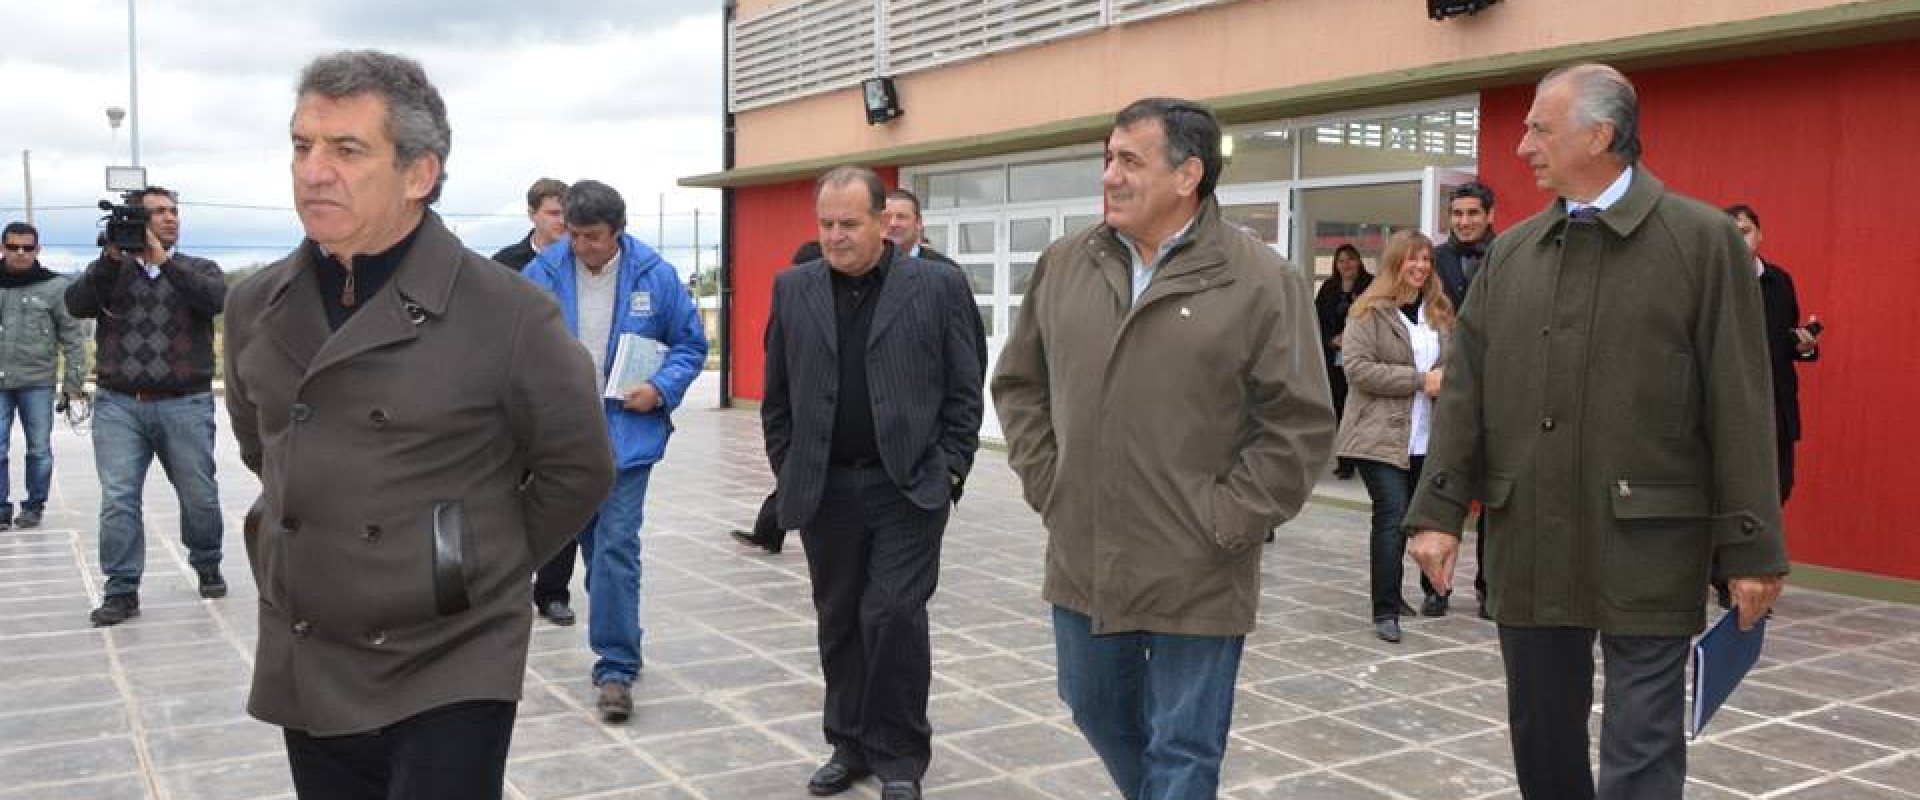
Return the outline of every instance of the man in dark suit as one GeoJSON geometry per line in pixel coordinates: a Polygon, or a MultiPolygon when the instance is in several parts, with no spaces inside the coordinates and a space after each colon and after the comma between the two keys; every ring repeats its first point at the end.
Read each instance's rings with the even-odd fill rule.
{"type": "MultiPolygon", "coordinates": [[[[1456,310],[1463,308],[1468,291],[1495,239],[1494,220],[1495,196],[1490,188],[1476,180],[1453,188],[1448,194],[1449,237],[1435,248],[1432,256],[1434,272],[1456,310]]],[[[1484,567],[1487,518],[1483,515],[1476,519],[1476,571],[1474,586],[1479,599],[1479,616],[1484,619],[1492,619],[1487,611],[1484,567]]],[[[1423,574],[1421,583],[1426,595],[1420,611],[1425,616],[1444,616],[1449,608],[1451,587],[1434,587],[1423,574]]]]}
{"type": "Polygon", "coordinates": [[[1762,296],[1776,423],[1776,442],[1780,500],[1783,506],[1788,501],[1794,481],[1794,450],[1801,433],[1796,363],[1818,360],[1818,321],[1810,316],[1807,325],[1801,325],[1797,294],[1790,274],[1783,268],[1762,258],[1759,253],[1762,235],[1757,213],[1749,205],[1737,204],[1724,209],[1743,236],[1754,258],[1762,296]]]}
{"type": "Polygon", "coordinates": [[[973,463],[982,411],[982,361],[971,323],[978,320],[970,291],[958,271],[931,267],[903,253],[883,236],[886,188],[870,170],[842,166],[821,177],[815,191],[823,258],[777,275],[766,336],[766,367],[762,422],[770,464],[777,477],[778,525],[802,530],[819,624],[819,645],[826,686],[823,728],[834,753],[808,780],[813,795],[839,794],[870,773],[882,780],[881,800],[917,800],[930,757],[930,730],[926,713],[931,667],[926,604],[936,584],[940,543],[949,512],[973,463]]]}
{"type": "MultiPolygon", "coordinates": [[[[733,529],[728,533],[737,542],[746,546],[763,550],[770,555],[777,555],[782,552],[788,531],[779,524],[777,492],[770,492],[761,505],[751,531],[733,529]]],[[[798,266],[822,259],[822,252],[818,241],[809,240],[798,247],[790,260],[791,266],[798,266]]]]}
{"type": "Polygon", "coordinates": [[[924,241],[924,223],[921,216],[921,207],[917,195],[903,188],[896,188],[887,193],[884,217],[886,238],[908,256],[945,265],[959,269],[958,262],[926,245],[924,241]]]}
{"type": "MultiPolygon", "coordinates": [[[[530,186],[527,193],[527,212],[532,228],[523,239],[500,250],[491,259],[519,272],[540,252],[557,241],[566,232],[563,214],[565,196],[569,187],[566,183],[550,178],[540,178],[530,186]]],[[[562,553],[570,559],[575,549],[570,548],[562,553]]]]}

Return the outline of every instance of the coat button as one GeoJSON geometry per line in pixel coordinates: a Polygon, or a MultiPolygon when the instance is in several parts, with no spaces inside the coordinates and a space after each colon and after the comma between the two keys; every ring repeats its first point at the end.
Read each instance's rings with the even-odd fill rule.
{"type": "Polygon", "coordinates": [[[382,409],[375,408],[369,414],[369,419],[375,428],[382,428],[386,427],[390,420],[389,415],[382,409]]]}
{"type": "Polygon", "coordinates": [[[1758,532],[1760,525],[1755,520],[1749,519],[1744,519],[1741,524],[1742,531],[1750,534],[1758,532]]]}
{"type": "Polygon", "coordinates": [[[300,526],[300,521],[297,517],[291,516],[286,516],[281,518],[280,523],[280,527],[283,534],[291,534],[297,532],[300,526]]]}
{"type": "Polygon", "coordinates": [[[387,640],[387,635],[385,631],[381,630],[369,631],[365,636],[365,640],[368,644],[376,646],[383,645],[387,640]]]}
{"type": "Polygon", "coordinates": [[[1540,330],[1540,334],[1543,336],[1549,336],[1551,331],[1550,326],[1543,326],[1540,330]]]}
{"type": "Polygon", "coordinates": [[[1446,473],[1442,472],[1435,475],[1432,480],[1432,484],[1437,488],[1445,488],[1448,482],[1446,473]]]}
{"type": "Polygon", "coordinates": [[[1543,431],[1553,431],[1557,425],[1554,418],[1550,415],[1541,418],[1540,426],[1543,431]]]}
{"type": "Polygon", "coordinates": [[[312,409],[307,404],[301,403],[297,403],[291,407],[290,412],[292,419],[297,422],[304,422],[311,418],[312,414],[312,409]]]}
{"type": "Polygon", "coordinates": [[[310,623],[305,620],[299,620],[292,623],[291,630],[295,636],[304,637],[310,633],[311,627],[310,623]]]}
{"type": "Polygon", "coordinates": [[[377,524],[366,524],[361,534],[361,538],[365,541],[371,543],[379,539],[382,534],[381,526],[377,524]]]}

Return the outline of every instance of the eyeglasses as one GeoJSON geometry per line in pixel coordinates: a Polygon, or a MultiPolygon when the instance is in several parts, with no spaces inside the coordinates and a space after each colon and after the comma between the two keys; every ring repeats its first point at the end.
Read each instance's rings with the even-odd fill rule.
{"type": "Polygon", "coordinates": [[[21,253],[31,253],[37,251],[37,245],[23,244],[5,244],[3,249],[21,253]]]}

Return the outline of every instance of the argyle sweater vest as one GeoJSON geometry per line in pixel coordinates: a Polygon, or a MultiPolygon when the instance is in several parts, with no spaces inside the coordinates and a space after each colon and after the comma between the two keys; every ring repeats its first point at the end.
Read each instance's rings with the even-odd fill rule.
{"type": "Polygon", "coordinates": [[[167,277],[148,278],[139,266],[128,264],[109,312],[101,314],[97,321],[95,364],[99,386],[124,393],[141,391],[196,392],[209,390],[214,369],[213,349],[214,338],[212,317],[194,312],[167,277]]]}

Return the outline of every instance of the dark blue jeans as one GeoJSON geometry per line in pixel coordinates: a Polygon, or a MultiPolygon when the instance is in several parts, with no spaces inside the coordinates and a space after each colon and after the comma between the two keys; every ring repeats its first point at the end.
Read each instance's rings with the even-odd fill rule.
{"type": "Polygon", "coordinates": [[[586,566],[585,583],[589,598],[589,645],[598,657],[591,673],[594,686],[611,681],[631,685],[635,680],[642,664],[641,588],[642,584],[641,533],[645,497],[650,478],[651,465],[619,469],[614,486],[596,515],[576,537],[586,566]]]}
{"type": "Polygon", "coordinates": [[[210,392],[143,402],[132,396],[101,389],[95,402],[92,435],[97,473],[101,486],[99,525],[100,562],[107,578],[105,595],[135,593],[144,571],[146,553],[141,494],[150,465],[157,458],[175,490],[178,501],[182,540],[188,550],[188,563],[197,568],[219,566],[222,556],[223,518],[217,495],[214,458],[215,420],[214,398],[210,392]]]}
{"type": "Polygon", "coordinates": [[[1093,635],[1089,617],[1056,605],[1053,611],[1059,691],[1081,732],[1100,757],[1125,800],[1212,800],[1217,796],[1220,767],[1225,752],[1244,637],[1158,634],[1142,632],[1093,635]]]}
{"type": "Polygon", "coordinates": [[[50,437],[54,388],[49,386],[0,390],[0,520],[11,520],[14,509],[9,492],[10,482],[9,455],[11,422],[17,413],[20,420],[26,445],[25,464],[25,498],[20,508],[36,511],[44,510],[49,490],[53,466],[50,448],[50,437]]]}
{"type": "Polygon", "coordinates": [[[1401,594],[1406,546],[1406,535],[1402,526],[1423,466],[1424,455],[1410,458],[1410,468],[1404,470],[1387,463],[1369,460],[1358,460],[1359,471],[1372,503],[1372,526],[1370,540],[1370,575],[1373,620],[1397,618],[1404,600],[1401,594]]]}

